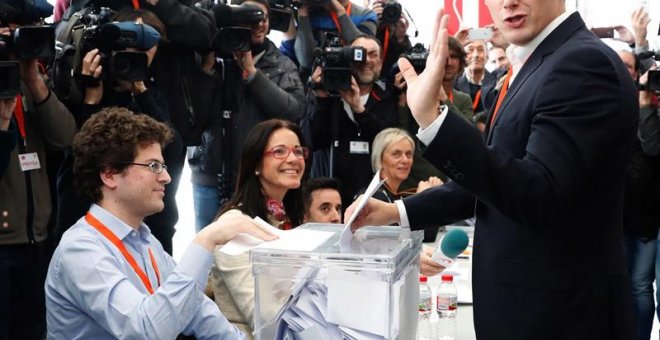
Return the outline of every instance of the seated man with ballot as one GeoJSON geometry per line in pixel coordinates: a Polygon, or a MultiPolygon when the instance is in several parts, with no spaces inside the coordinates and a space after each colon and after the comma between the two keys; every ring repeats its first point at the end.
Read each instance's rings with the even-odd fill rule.
{"type": "Polygon", "coordinates": [[[114,338],[175,339],[178,334],[193,335],[198,339],[244,339],[244,334],[230,324],[203,292],[211,265],[213,247],[225,243],[240,233],[247,233],[265,241],[277,238],[258,227],[252,220],[239,214],[223,216],[197,234],[177,265],[143,222],[144,218],[163,209],[164,188],[171,180],[163,161],[162,148],[174,135],[168,126],[142,114],[136,114],[123,108],[110,107],[92,116],[82,127],[73,144],[75,183],[79,190],[93,202],[87,214],[65,233],[51,260],[45,285],[48,329],[48,339],[110,339],[114,338]]]}

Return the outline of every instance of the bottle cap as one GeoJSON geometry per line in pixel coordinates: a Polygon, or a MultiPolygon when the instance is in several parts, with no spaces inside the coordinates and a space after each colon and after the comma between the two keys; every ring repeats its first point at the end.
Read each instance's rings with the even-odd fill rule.
{"type": "Polygon", "coordinates": [[[441,278],[443,280],[441,281],[445,281],[452,282],[453,280],[453,275],[449,274],[443,274],[441,278]]]}
{"type": "Polygon", "coordinates": [[[427,282],[427,277],[423,275],[420,275],[419,277],[419,281],[420,283],[424,283],[427,282]]]}

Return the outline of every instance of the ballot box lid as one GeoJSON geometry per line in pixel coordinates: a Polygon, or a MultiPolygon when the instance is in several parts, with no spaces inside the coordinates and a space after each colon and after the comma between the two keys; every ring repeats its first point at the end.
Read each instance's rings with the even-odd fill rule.
{"type": "Polygon", "coordinates": [[[250,251],[250,257],[255,274],[259,272],[260,266],[281,266],[331,268],[365,271],[377,271],[393,279],[397,278],[407,266],[416,261],[420,253],[423,236],[423,231],[413,231],[397,226],[378,226],[361,228],[355,232],[350,242],[340,242],[340,235],[344,228],[344,224],[305,223],[296,229],[332,232],[331,236],[314,249],[310,251],[297,251],[280,249],[262,248],[255,248],[250,251]]]}

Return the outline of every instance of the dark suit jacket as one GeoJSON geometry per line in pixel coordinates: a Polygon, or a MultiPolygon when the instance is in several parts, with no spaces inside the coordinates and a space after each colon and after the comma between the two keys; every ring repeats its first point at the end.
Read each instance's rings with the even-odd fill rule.
{"type": "Polygon", "coordinates": [[[473,269],[474,321],[477,339],[632,339],[632,309],[622,250],[622,217],[624,173],[635,135],[638,108],[635,88],[617,54],[603,44],[586,28],[578,13],[574,13],[541,43],[524,65],[512,84],[498,115],[484,142],[479,131],[450,111],[436,137],[423,154],[454,181],[403,200],[413,229],[456,221],[476,213],[477,221],[474,242],[473,269]]]}
{"type": "MultiPolygon", "coordinates": [[[[496,100],[498,91],[494,89],[497,83],[497,78],[491,73],[486,70],[482,81],[480,103],[476,110],[474,110],[473,114],[489,110],[496,100]]],[[[473,102],[475,94],[471,93],[470,85],[464,73],[461,77],[457,78],[453,88],[469,95],[473,102]]]]}

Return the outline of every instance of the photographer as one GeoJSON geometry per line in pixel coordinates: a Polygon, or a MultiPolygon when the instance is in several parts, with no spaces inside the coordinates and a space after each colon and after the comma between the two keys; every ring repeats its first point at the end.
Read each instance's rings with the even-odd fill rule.
{"type": "MultiPolygon", "coordinates": [[[[119,53],[138,52],[132,56],[145,55],[146,64],[132,63],[128,74],[147,72],[157,53],[160,37],[165,35],[164,25],[150,12],[138,12],[128,9],[119,12],[116,17],[119,23],[103,24],[118,27],[123,31],[136,33],[134,41],[119,43],[107,41],[102,33],[106,28],[101,26],[94,41],[103,41],[103,47],[98,46],[83,55],[79,78],[84,87],[84,95],[83,104],[79,112],[76,112],[76,120],[80,126],[91,116],[105,107],[115,106],[128,108],[132,111],[145,114],[161,122],[171,124],[168,101],[165,95],[150,80],[126,79],[126,75],[112,68],[112,60],[118,60],[119,53]],[[143,20],[148,21],[152,26],[142,23],[143,20]]],[[[67,228],[84,215],[90,204],[78,194],[73,186],[72,158],[69,154],[61,172],[58,185],[61,203],[58,214],[58,234],[61,235],[67,228]]],[[[176,204],[174,195],[167,191],[165,209],[159,213],[151,216],[146,220],[153,226],[155,236],[160,240],[167,252],[171,252],[171,239],[176,221],[176,204]]],[[[166,164],[175,163],[184,147],[180,134],[175,131],[175,136],[163,151],[166,164]]],[[[176,193],[176,188],[171,189],[176,193]]]]}
{"type": "Polygon", "coordinates": [[[372,3],[371,8],[377,16],[378,20],[378,28],[376,34],[376,38],[383,44],[383,78],[388,73],[397,61],[400,56],[410,49],[412,45],[406,33],[409,27],[408,19],[402,12],[402,7],[398,2],[390,0],[377,0],[372,3]]]}
{"type": "MultiPolygon", "coordinates": [[[[366,61],[359,63],[354,62],[349,65],[352,74],[350,89],[338,91],[340,100],[330,96],[327,90],[323,89],[322,79],[326,70],[317,67],[311,77],[315,90],[310,92],[310,103],[308,113],[302,125],[306,136],[311,136],[311,144],[314,151],[327,150],[334,145],[338,145],[333,151],[334,155],[333,159],[323,160],[315,153],[314,162],[324,162],[313,166],[323,168],[332,167],[332,177],[339,179],[342,184],[341,197],[344,202],[352,201],[355,194],[368,185],[373,175],[369,148],[375,136],[384,128],[397,126],[397,99],[388,95],[377,82],[381,71],[381,48],[379,42],[372,36],[362,36],[354,40],[351,47],[361,47],[365,49],[366,61]]],[[[317,173],[315,177],[319,175],[328,176],[328,173],[317,173]]]]}
{"type": "Polygon", "coordinates": [[[243,6],[252,6],[262,10],[265,16],[254,24],[241,25],[251,30],[249,51],[232,51],[233,59],[225,58],[219,66],[219,74],[224,75],[222,86],[218,87],[217,97],[221,98],[223,115],[214,115],[207,130],[203,133],[201,146],[194,148],[189,157],[189,163],[192,171],[193,195],[195,206],[196,226],[198,230],[212,221],[220,207],[220,202],[231,197],[236,182],[239,160],[244,143],[244,138],[254,125],[262,121],[274,118],[296,121],[302,116],[304,99],[304,88],[295,65],[285,56],[276,47],[267,37],[269,30],[269,6],[266,0],[238,1],[243,6]]]}
{"type": "MultiPolygon", "coordinates": [[[[660,224],[660,212],[658,208],[660,202],[660,127],[658,123],[657,100],[654,101],[652,92],[648,90],[648,72],[639,79],[640,88],[639,95],[639,117],[638,134],[625,176],[624,207],[623,213],[624,219],[624,238],[625,254],[627,258],[632,292],[637,340],[649,339],[651,333],[655,308],[653,293],[653,283],[656,277],[656,270],[660,269],[656,257],[657,246],[656,241],[660,224]]],[[[618,54],[626,66],[633,80],[637,80],[639,72],[639,62],[637,56],[628,51],[619,51],[618,54]]]]}
{"type": "MultiPolygon", "coordinates": [[[[1,88],[2,98],[0,102],[0,213],[0,313],[0,339],[43,339],[45,332],[45,311],[43,287],[50,251],[47,245],[49,223],[53,206],[47,169],[47,151],[68,147],[72,142],[76,127],[73,116],[49,89],[41,73],[36,57],[21,59],[16,63],[6,60],[16,60],[19,55],[25,55],[16,42],[27,27],[21,25],[13,31],[6,27],[0,28],[2,39],[0,44],[3,84],[16,84],[18,88],[1,88]],[[16,71],[4,72],[12,68],[16,71]]],[[[32,23],[43,17],[47,17],[51,13],[37,10],[39,16],[17,22],[32,23]]],[[[1,18],[0,26],[5,26],[14,20],[1,18]]],[[[40,45],[34,40],[32,47],[40,45]]]]}
{"type": "Polygon", "coordinates": [[[345,44],[351,44],[360,34],[375,35],[377,26],[377,16],[373,11],[353,3],[348,0],[329,0],[327,1],[315,1],[315,3],[324,3],[323,7],[311,6],[309,1],[302,1],[301,5],[298,10],[298,27],[291,25],[289,31],[286,32],[280,48],[281,52],[296,62],[308,73],[314,60],[313,52],[316,47],[326,46],[325,37],[325,32],[339,33],[345,44]]]}

